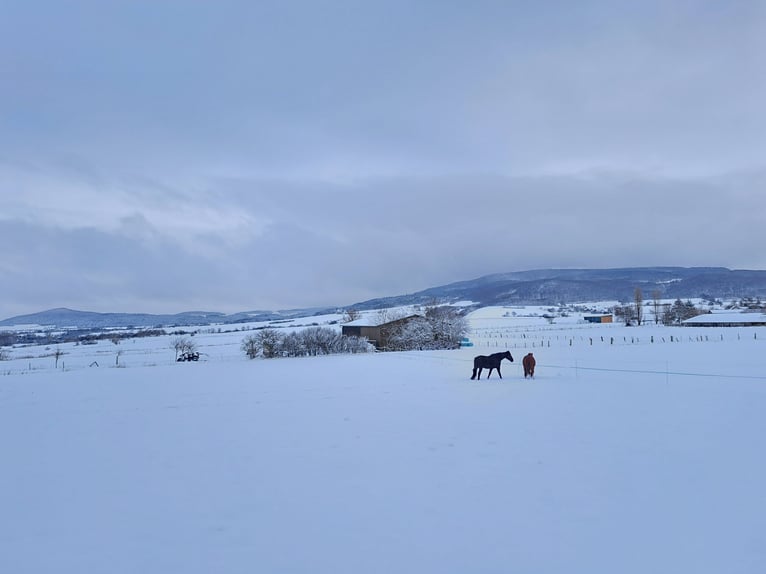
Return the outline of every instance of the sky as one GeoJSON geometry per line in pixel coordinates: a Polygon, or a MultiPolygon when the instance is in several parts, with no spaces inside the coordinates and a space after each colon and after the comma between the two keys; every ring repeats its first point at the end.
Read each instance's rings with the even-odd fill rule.
{"type": "Polygon", "coordinates": [[[399,295],[492,273],[551,267],[586,268],[667,265],[766,269],[766,3],[759,1],[428,1],[82,0],[0,0],[0,318],[58,307],[107,312],[239,311],[349,305],[375,297],[399,295]]]}

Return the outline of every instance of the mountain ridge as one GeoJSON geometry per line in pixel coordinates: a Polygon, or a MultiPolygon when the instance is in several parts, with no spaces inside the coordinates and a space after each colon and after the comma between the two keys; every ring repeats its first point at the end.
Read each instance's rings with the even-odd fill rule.
{"type": "Polygon", "coordinates": [[[653,291],[658,291],[661,299],[766,297],[766,270],[733,270],[723,267],[670,267],[654,266],[595,269],[544,269],[492,274],[473,279],[430,288],[406,295],[373,299],[356,304],[354,307],[362,310],[388,306],[427,303],[431,300],[471,300],[482,306],[513,304],[546,304],[573,303],[602,300],[632,301],[636,287],[640,287],[645,298],[651,297],[653,291]]]}
{"type": "Polygon", "coordinates": [[[190,311],[172,314],[124,313],[97,312],[76,310],[63,307],[59,307],[35,313],[20,315],[0,321],[0,326],[9,327],[25,325],[37,325],[46,327],[88,329],[131,328],[179,327],[211,324],[215,323],[230,324],[249,322],[268,321],[307,316],[318,313],[319,308],[289,310],[285,311],[250,311],[227,314],[220,312],[208,312],[190,311]]]}
{"type": "Polygon", "coordinates": [[[166,327],[282,320],[335,312],[341,309],[365,310],[406,305],[471,300],[477,307],[499,305],[580,303],[590,301],[632,301],[636,287],[642,288],[644,299],[650,299],[656,291],[662,299],[716,298],[723,299],[751,297],[766,298],[766,270],[733,270],[723,267],[695,267],[653,266],[594,269],[539,269],[491,274],[472,279],[429,288],[409,294],[377,298],[341,307],[317,307],[276,311],[259,310],[228,314],[211,311],[190,311],[173,314],[123,313],[102,313],[76,310],[60,307],[37,313],[16,316],[0,321],[0,326],[37,325],[65,328],[94,328],[166,327]]]}

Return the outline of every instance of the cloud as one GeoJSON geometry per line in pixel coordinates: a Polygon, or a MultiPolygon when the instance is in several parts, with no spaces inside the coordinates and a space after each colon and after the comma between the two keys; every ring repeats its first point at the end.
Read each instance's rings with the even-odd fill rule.
{"type": "Polygon", "coordinates": [[[554,266],[709,265],[763,268],[763,195],[766,149],[766,79],[761,72],[766,12],[761,3],[609,2],[474,2],[469,8],[459,3],[243,2],[77,2],[10,2],[0,23],[0,75],[9,79],[0,95],[0,237],[9,248],[0,253],[0,315],[65,305],[95,310],[178,311],[196,307],[228,311],[339,304],[415,290],[498,271],[554,266]]]}
{"type": "Polygon", "coordinates": [[[594,173],[568,177],[506,178],[499,177],[385,178],[340,186],[310,182],[217,181],[213,202],[199,205],[200,213],[239,214],[230,221],[212,219],[188,235],[170,233],[139,213],[124,217],[115,228],[52,226],[48,222],[0,221],[0,242],[15,247],[2,257],[6,310],[40,308],[40,301],[94,310],[177,311],[199,308],[224,311],[348,304],[379,296],[399,294],[494,272],[545,267],[602,267],[634,265],[724,265],[735,267],[762,267],[765,262],[760,249],[764,239],[760,214],[766,209],[766,200],[749,192],[766,181],[765,173],[739,173],[724,177],[690,180],[638,178],[630,174],[594,173]],[[239,221],[270,220],[258,233],[245,233],[233,240],[239,221]]]}

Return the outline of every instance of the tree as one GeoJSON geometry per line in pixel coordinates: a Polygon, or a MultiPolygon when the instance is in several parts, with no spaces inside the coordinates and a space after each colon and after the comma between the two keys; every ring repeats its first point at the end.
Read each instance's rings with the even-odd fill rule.
{"type": "Polygon", "coordinates": [[[431,349],[435,340],[435,336],[432,324],[427,319],[420,317],[416,317],[410,320],[397,324],[388,337],[387,349],[392,351],[417,350],[431,349]]]}
{"type": "Polygon", "coordinates": [[[56,349],[53,355],[54,355],[55,359],[55,368],[57,368],[58,362],[60,358],[64,353],[60,348],[56,348],[56,349]]]}
{"type": "Polygon", "coordinates": [[[266,328],[256,332],[256,336],[261,353],[264,358],[273,358],[279,356],[280,351],[281,335],[274,329],[266,328]]]}
{"type": "Polygon", "coordinates": [[[258,343],[258,338],[252,334],[245,337],[242,342],[241,348],[245,353],[249,359],[254,359],[259,355],[260,351],[260,347],[258,343]]]}
{"type": "Polygon", "coordinates": [[[171,346],[175,351],[175,359],[177,362],[179,354],[191,353],[196,352],[197,347],[195,342],[189,338],[179,336],[171,340],[171,346]]]}
{"type": "Polygon", "coordinates": [[[663,303],[661,311],[661,321],[663,325],[668,325],[672,324],[672,305],[668,303],[663,303]]]}
{"type": "Polygon", "coordinates": [[[643,296],[642,291],[640,287],[636,287],[634,291],[634,306],[635,310],[634,315],[638,325],[640,326],[642,322],[643,316],[643,296]]]}
{"type": "Polygon", "coordinates": [[[263,329],[244,338],[241,347],[247,356],[252,359],[261,356],[265,358],[270,358],[280,356],[290,357],[326,355],[336,353],[352,353],[369,352],[375,349],[366,338],[353,336],[343,336],[335,329],[327,327],[313,326],[299,331],[295,331],[284,335],[273,329],[263,329]]]}
{"type": "Polygon", "coordinates": [[[246,354],[251,359],[261,356],[265,358],[272,358],[280,355],[282,343],[282,336],[274,329],[261,329],[243,339],[241,348],[246,354]]]}
{"type": "Polygon", "coordinates": [[[458,348],[462,338],[468,330],[467,322],[460,310],[449,306],[433,306],[426,309],[424,316],[416,316],[404,321],[398,321],[389,325],[384,337],[388,341],[386,350],[417,350],[458,348]]]}
{"type": "Polygon", "coordinates": [[[340,347],[336,352],[349,353],[364,353],[374,351],[374,347],[367,338],[356,336],[342,336],[339,343],[340,347]]]}
{"type": "Polygon", "coordinates": [[[661,301],[660,303],[661,292],[658,290],[653,290],[651,295],[652,295],[654,318],[655,325],[659,323],[661,319],[661,301]]]}
{"type": "Polygon", "coordinates": [[[282,352],[288,357],[296,357],[306,355],[305,347],[303,339],[298,332],[291,332],[283,337],[281,343],[282,352]]]}
{"type": "Polygon", "coordinates": [[[631,325],[634,318],[634,314],[635,310],[633,305],[627,304],[621,304],[615,306],[613,310],[614,315],[617,319],[623,321],[627,325],[631,325]]]}
{"type": "Polygon", "coordinates": [[[468,323],[461,310],[450,306],[440,306],[436,307],[429,307],[426,311],[425,316],[431,325],[434,335],[435,340],[439,342],[438,348],[459,348],[461,339],[465,336],[468,331],[468,323]]]}
{"type": "Polygon", "coordinates": [[[399,321],[407,317],[408,313],[403,309],[384,309],[379,310],[377,314],[377,323],[380,327],[380,334],[381,340],[387,341],[397,336],[397,332],[401,329],[402,325],[399,321]]]}
{"type": "Polygon", "coordinates": [[[307,328],[301,331],[300,335],[302,343],[307,355],[314,356],[330,354],[336,334],[334,330],[323,327],[316,326],[307,328]]]}
{"type": "Polygon", "coordinates": [[[354,321],[361,317],[361,313],[358,309],[350,308],[345,310],[343,317],[341,321],[342,323],[346,323],[354,321]]]}
{"type": "Polygon", "coordinates": [[[670,325],[679,324],[687,319],[691,318],[703,313],[705,312],[696,308],[690,300],[683,302],[678,298],[667,310],[663,315],[663,324],[670,325]]]}

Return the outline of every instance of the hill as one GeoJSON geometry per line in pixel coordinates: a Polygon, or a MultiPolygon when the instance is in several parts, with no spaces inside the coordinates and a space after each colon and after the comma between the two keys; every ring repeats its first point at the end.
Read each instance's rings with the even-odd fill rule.
{"type": "MultiPolygon", "coordinates": [[[[473,279],[430,288],[415,293],[368,300],[346,306],[362,310],[385,308],[434,302],[473,301],[478,307],[498,305],[541,305],[595,301],[632,301],[636,287],[640,287],[646,300],[656,291],[662,299],[705,299],[766,298],[766,270],[732,270],[721,267],[637,267],[607,269],[545,269],[492,274],[473,279]]],[[[141,327],[167,327],[267,321],[303,317],[334,312],[335,308],[313,308],[276,311],[259,310],[228,314],[213,312],[189,312],[173,314],[98,313],[59,308],[32,314],[18,316],[0,321],[0,326],[34,325],[53,326],[60,328],[95,329],[141,327]]]]}
{"type": "Polygon", "coordinates": [[[712,298],[725,299],[748,297],[761,298],[766,297],[766,271],[735,270],[719,267],[639,267],[607,269],[547,269],[495,274],[432,288],[406,295],[368,300],[353,306],[360,309],[370,309],[411,304],[423,304],[435,300],[472,300],[479,306],[573,303],[600,300],[633,300],[635,287],[640,287],[647,299],[656,291],[662,299],[712,298]]]}
{"type": "Polygon", "coordinates": [[[101,313],[75,310],[64,308],[57,308],[31,314],[17,316],[0,321],[0,326],[10,327],[24,325],[54,326],[58,328],[89,329],[169,327],[268,321],[308,316],[324,311],[317,309],[304,309],[284,311],[254,311],[229,314],[214,312],[186,312],[175,314],[107,313],[101,313]]]}

